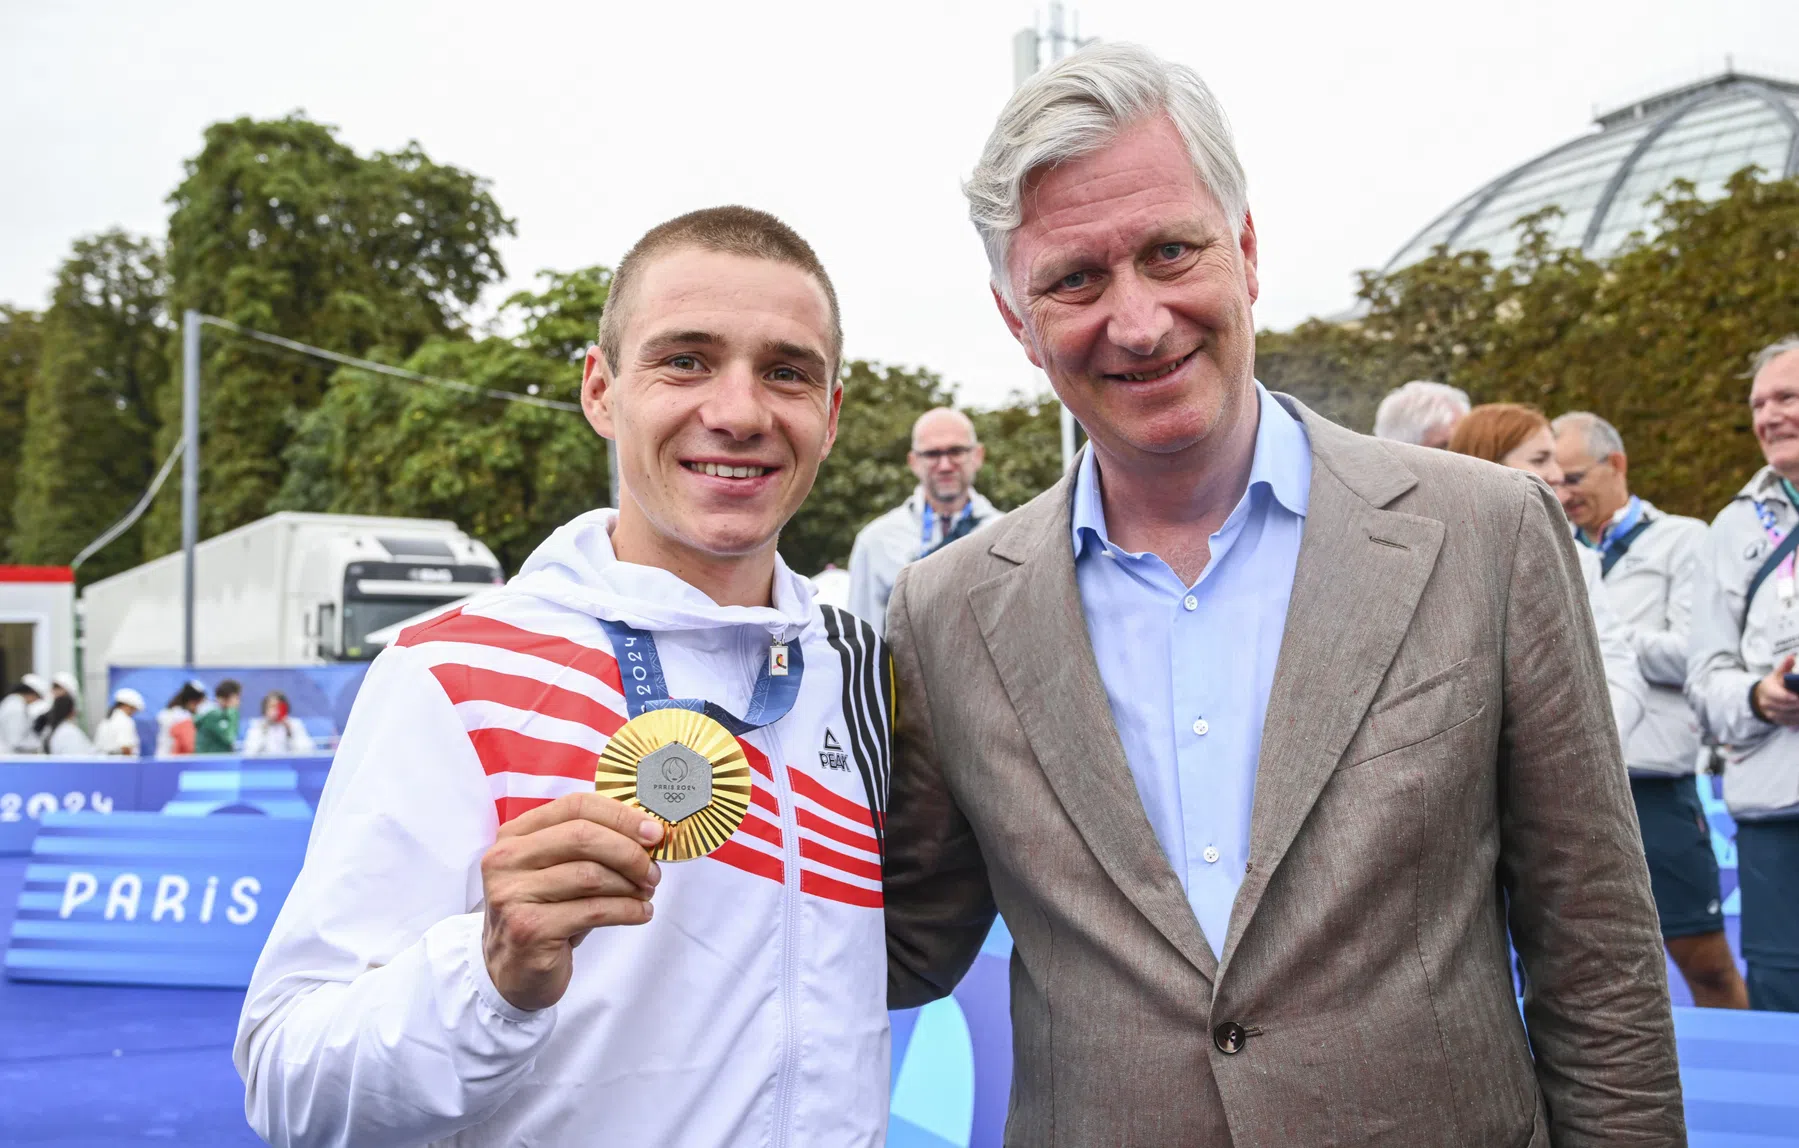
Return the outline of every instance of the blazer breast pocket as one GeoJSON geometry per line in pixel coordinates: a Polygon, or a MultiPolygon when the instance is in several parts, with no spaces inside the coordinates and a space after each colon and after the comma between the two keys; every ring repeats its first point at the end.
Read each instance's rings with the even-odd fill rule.
{"type": "Polygon", "coordinates": [[[1478,715],[1480,708],[1469,680],[1470,668],[1468,658],[1376,698],[1341,758],[1337,769],[1343,771],[1390,753],[1431,739],[1478,715]]]}

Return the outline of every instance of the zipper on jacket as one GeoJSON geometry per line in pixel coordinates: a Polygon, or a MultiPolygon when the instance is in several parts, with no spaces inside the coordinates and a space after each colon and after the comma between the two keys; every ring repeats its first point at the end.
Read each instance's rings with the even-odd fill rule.
{"type": "MultiPolygon", "coordinates": [[[[798,972],[797,940],[801,873],[795,799],[780,743],[771,724],[758,731],[765,735],[770,768],[775,778],[781,820],[783,851],[783,904],[781,974],[780,987],[783,1023],[782,1050],[778,1071],[775,1104],[775,1131],[771,1141],[774,1148],[786,1148],[791,1139],[798,1053],[796,1003],[798,972]]],[[[772,637],[758,628],[752,654],[752,672],[757,674],[768,656],[765,645],[772,637]]],[[[803,640],[803,633],[794,635],[792,641],[803,640]]]]}
{"type": "Polygon", "coordinates": [[[797,1072],[797,996],[798,966],[797,942],[801,876],[798,832],[793,793],[779,741],[766,726],[770,747],[771,768],[777,775],[777,789],[781,805],[784,854],[784,899],[781,990],[784,1029],[783,1050],[777,1087],[776,1132],[772,1142],[778,1148],[783,1148],[790,1143],[795,1097],[794,1078],[797,1072]]]}

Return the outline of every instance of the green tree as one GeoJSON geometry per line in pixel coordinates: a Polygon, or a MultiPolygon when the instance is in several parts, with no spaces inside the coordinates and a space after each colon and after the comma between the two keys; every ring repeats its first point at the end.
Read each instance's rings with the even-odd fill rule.
{"type": "Polygon", "coordinates": [[[986,447],[986,464],[976,479],[977,488],[999,508],[1008,511],[1020,506],[1055,483],[1062,476],[1060,405],[1051,394],[1028,396],[1013,393],[1005,406],[985,411],[969,412],[980,440],[986,447]]]}
{"type": "Polygon", "coordinates": [[[1670,510],[1710,518],[1762,462],[1749,427],[1746,366],[1759,348],[1799,328],[1799,180],[1763,180],[1752,167],[1734,175],[1721,198],[1701,200],[1692,185],[1678,181],[1661,195],[1657,229],[1604,260],[1549,245],[1550,210],[1520,221],[1519,256],[1501,268],[1482,252],[1449,253],[1444,250],[1392,274],[1362,273],[1362,314],[1354,324],[1308,323],[1290,332],[1258,336],[1258,374],[1271,386],[1293,390],[1356,429],[1369,429],[1374,405],[1386,390],[1410,378],[1431,377],[1465,388],[1476,402],[1518,401],[1536,404],[1552,416],[1574,409],[1594,410],[1617,425],[1629,449],[1633,487],[1670,510]]]}
{"type": "Polygon", "coordinates": [[[36,313],[0,305],[0,556],[11,551],[14,526],[12,513],[16,490],[16,474],[24,443],[27,399],[38,368],[41,343],[41,317],[36,313]]]}
{"type": "MultiPolygon", "coordinates": [[[[338,370],[323,401],[303,418],[286,455],[287,477],[273,508],[449,518],[493,549],[506,569],[513,572],[549,533],[568,519],[608,502],[606,445],[581,415],[383,377],[361,369],[338,370]]],[[[523,319],[518,339],[432,340],[404,361],[412,371],[495,389],[570,402],[579,400],[578,351],[596,328],[612,276],[604,267],[566,274],[544,273],[549,283],[541,293],[519,292],[505,306],[523,319]]]]}
{"type": "MultiPolygon", "coordinates": [[[[11,551],[14,558],[27,563],[63,564],[134,505],[158,465],[152,454],[156,401],[166,379],[164,282],[161,257],[154,242],[114,231],[79,241],[59,271],[50,306],[43,318],[41,359],[27,407],[27,424],[18,469],[11,551]]],[[[141,524],[119,538],[80,570],[84,581],[113,574],[142,560],[141,524]]]]}
{"type": "MultiPolygon", "coordinates": [[[[504,274],[496,244],[514,231],[481,178],[457,168],[433,162],[415,142],[397,152],[360,156],[337,138],[333,129],[295,116],[273,121],[240,120],[213,125],[171,199],[168,251],[171,315],[193,308],[240,324],[363,357],[376,350],[406,360],[427,342],[464,335],[466,310],[504,274]]],[[[209,330],[203,365],[202,534],[218,533],[267,514],[284,478],[282,460],[292,432],[324,396],[332,374],[329,367],[209,330]]],[[[156,553],[174,548],[180,532],[177,507],[172,499],[152,511],[149,542],[156,553]]],[[[179,432],[179,387],[166,393],[160,447],[166,452],[179,432]]],[[[179,340],[172,340],[173,361],[179,362],[179,340]]]]}

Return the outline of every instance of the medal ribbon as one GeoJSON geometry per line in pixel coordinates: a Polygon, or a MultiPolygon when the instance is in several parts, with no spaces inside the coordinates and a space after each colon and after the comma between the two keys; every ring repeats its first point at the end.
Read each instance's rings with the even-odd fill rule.
{"type": "Polygon", "coordinates": [[[695,698],[671,699],[653,636],[621,622],[599,619],[611,641],[619,668],[629,718],[635,718],[644,712],[672,708],[684,709],[709,716],[737,737],[771,724],[790,712],[799,694],[804,668],[800,642],[795,641],[788,646],[788,669],[785,675],[772,674],[770,661],[766,658],[753,688],[750,706],[741,719],[715,703],[695,698]]]}
{"type": "MultiPolygon", "coordinates": [[[[1774,512],[1767,504],[1756,499],[1753,504],[1762,527],[1773,545],[1777,545],[1784,539],[1786,531],[1779,529],[1774,512]]],[[[1795,555],[1789,554],[1776,570],[1776,585],[1783,598],[1791,597],[1795,576],[1795,555]]],[[[1799,493],[1788,479],[1781,477],[1781,487],[1791,509],[1799,513],[1799,493]]]]}
{"type": "MultiPolygon", "coordinates": [[[[937,540],[935,536],[936,517],[933,505],[927,499],[924,504],[922,520],[921,545],[925,553],[931,552],[937,540]]],[[[962,523],[972,518],[974,512],[971,498],[965,505],[963,509],[948,526],[946,530],[946,538],[962,523]]]]}

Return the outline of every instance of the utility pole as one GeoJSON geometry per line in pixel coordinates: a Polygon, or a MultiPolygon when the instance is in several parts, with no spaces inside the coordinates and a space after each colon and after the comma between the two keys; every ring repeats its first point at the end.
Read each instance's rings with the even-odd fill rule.
{"type": "Polygon", "coordinates": [[[182,499],[183,578],[184,582],[183,637],[184,665],[191,670],[195,663],[196,550],[199,530],[198,494],[200,477],[199,466],[199,416],[200,356],[202,316],[198,310],[189,309],[184,312],[183,399],[183,427],[184,445],[182,499]]]}
{"type": "MultiPolygon", "coordinates": [[[[1046,63],[1058,62],[1071,52],[1095,41],[1095,37],[1081,38],[1078,29],[1078,13],[1073,15],[1071,27],[1065,27],[1064,20],[1068,14],[1060,0],[1051,0],[1048,6],[1048,19],[1045,28],[1041,31],[1035,26],[1019,30],[1013,38],[1013,53],[1015,88],[1020,87],[1046,63]]],[[[1072,464],[1077,448],[1076,420],[1066,406],[1060,406],[1060,428],[1061,450],[1064,471],[1072,464]]]]}

